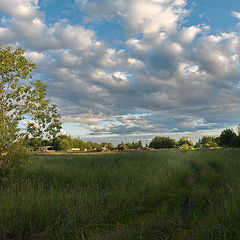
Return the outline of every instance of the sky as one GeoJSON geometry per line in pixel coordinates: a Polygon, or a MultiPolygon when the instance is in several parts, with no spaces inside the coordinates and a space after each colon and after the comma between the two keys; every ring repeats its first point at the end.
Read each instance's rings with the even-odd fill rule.
{"type": "Polygon", "coordinates": [[[80,137],[85,140],[120,142],[143,140],[148,143],[155,135],[166,135],[177,139],[186,134],[195,141],[200,137],[206,135],[219,135],[224,128],[237,126],[240,122],[240,14],[240,5],[238,0],[219,1],[213,0],[69,0],[0,0],[0,43],[24,48],[26,57],[38,65],[33,74],[35,79],[40,79],[48,85],[48,96],[57,105],[62,117],[63,132],[80,137]]]}

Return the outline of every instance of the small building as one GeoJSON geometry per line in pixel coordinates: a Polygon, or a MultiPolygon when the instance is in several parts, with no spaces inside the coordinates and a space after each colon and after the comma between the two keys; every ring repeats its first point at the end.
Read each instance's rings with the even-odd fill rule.
{"type": "Polygon", "coordinates": [[[44,152],[52,151],[53,149],[53,147],[51,146],[41,146],[43,147],[39,147],[38,150],[44,152]]]}
{"type": "Polygon", "coordinates": [[[100,148],[94,151],[101,152],[107,152],[111,150],[107,149],[109,148],[104,147],[100,148]]]}
{"type": "Polygon", "coordinates": [[[81,151],[80,148],[71,148],[67,151],[72,152],[76,152],[81,151]]]}

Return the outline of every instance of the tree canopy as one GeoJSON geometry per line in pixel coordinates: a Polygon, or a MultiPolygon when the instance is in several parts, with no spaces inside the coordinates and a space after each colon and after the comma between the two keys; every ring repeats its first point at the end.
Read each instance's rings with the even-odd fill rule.
{"type": "Polygon", "coordinates": [[[43,84],[40,80],[33,80],[31,74],[35,67],[35,64],[28,60],[24,55],[25,51],[20,48],[15,49],[11,47],[6,47],[0,46],[0,155],[10,149],[13,143],[21,137],[47,137],[49,138],[54,136],[61,130],[61,124],[59,119],[59,115],[57,111],[56,105],[52,104],[50,100],[46,98],[46,94],[47,86],[43,84]]]}
{"type": "Polygon", "coordinates": [[[165,148],[173,148],[177,146],[175,145],[177,145],[175,140],[168,137],[163,137],[157,136],[150,142],[149,147],[152,148],[156,149],[165,148]]]}
{"type": "Polygon", "coordinates": [[[224,130],[223,130],[219,138],[220,144],[220,145],[227,146],[231,146],[232,141],[236,136],[237,138],[237,134],[232,130],[234,129],[226,129],[224,130]]]}
{"type": "Polygon", "coordinates": [[[43,84],[40,80],[33,80],[31,72],[35,69],[35,64],[28,60],[25,56],[25,51],[20,48],[15,49],[11,47],[5,47],[0,45],[0,177],[10,172],[13,168],[17,168],[22,164],[27,162],[27,153],[23,143],[27,138],[53,138],[60,131],[61,127],[60,117],[57,110],[56,105],[52,104],[50,100],[46,98],[47,86],[43,84]]]}

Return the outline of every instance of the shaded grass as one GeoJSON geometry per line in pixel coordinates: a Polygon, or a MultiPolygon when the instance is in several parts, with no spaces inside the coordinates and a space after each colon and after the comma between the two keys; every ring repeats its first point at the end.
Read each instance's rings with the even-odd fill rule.
{"type": "Polygon", "coordinates": [[[63,239],[124,239],[128,240],[135,239],[233,239],[237,231],[237,224],[229,223],[237,220],[239,215],[233,213],[240,211],[239,202],[240,192],[237,187],[233,188],[239,180],[240,165],[239,161],[240,151],[234,150],[168,151],[162,151],[91,155],[41,155],[33,156],[34,164],[10,186],[1,190],[0,197],[0,240],[13,239],[44,239],[48,240],[63,239]],[[227,238],[219,238],[223,233],[223,228],[227,238]]]}

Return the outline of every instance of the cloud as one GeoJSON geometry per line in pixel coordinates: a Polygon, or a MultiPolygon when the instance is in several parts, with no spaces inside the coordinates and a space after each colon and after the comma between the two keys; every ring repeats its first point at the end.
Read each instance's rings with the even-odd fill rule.
{"type": "Polygon", "coordinates": [[[204,28],[207,28],[205,27],[201,28],[200,26],[190,26],[192,27],[187,27],[183,28],[182,32],[179,35],[180,40],[179,38],[179,40],[184,43],[190,43],[194,40],[197,35],[198,34],[202,32],[204,28]]]}
{"type": "Polygon", "coordinates": [[[29,59],[36,64],[40,64],[41,62],[45,57],[43,53],[34,51],[29,51],[25,52],[25,57],[29,59]]]}
{"type": "Polygon", "coordinates": [[[185,1],[176,1],[146,0],[135,0],[130,2],[130,4],[127,3],[127,9],[125,15],[126,20],[132,29],[137,32],[142,32],[145,34],[150,34],[157,33],[161,31],[171,32],[176,30],[176,27],[179,20],[186,14],[186,10],[184,9],[185,1]]]}
{"type": "Polygon", "coordinates": [[[240,12],[232,11],[231,14],[232,16],[237,18],[240,19],[240,12]]]}
{"type": "Polygon", "coordinates": [[[10,0],[12,1],[6,0],[1,0],[0,3],[0,10],[14,17],[21,19],[33,19],[39,13],[38,10],[38,0],[10,0]]]}
{"type": "Polygon", "coordinates": [[[120,0],[115,1],[107,0],[102,0],[98,1],[90,0],[75,0],[76,4],[79,4],[81,12],[86,13],[86,18],[101,18],[110,19],[114,17],[120,17],[125,24],[125,28],[129,31],[136,33],[140,31],[145,34],[149,34],[158,33],[160,30],[163,31],[171,32],[176,30],[177,24],[188,12],[184,7],[186,6],[186,0],[130,0],[132,1],[120,0]]]}
{"type": "Polygon", "coordinates": [[[31,48],[40,51],[49,50],[66,49],[70,48],[80,51],[90,47],[98,47],[99,43],[96,39],[94,32],[82,26],[75,26],[68,24],[67,20],[62,20],[51,25],[47,25],[44,20],[44,14],[39,11],[38,0],[12,0],[8,1],[4,0],[0,0],[0,11],[6,14],[11,19],[2,18],[2,25],[5,26],[0,28],[0,42],[13,42],[13,39],[24,46],[26,48],[31,48]]]}
{"type": "Polygon", "coordinates": [[[0,1],[0,8],[3,15],[0,26],[0,42],[6,44],[14,44],[26,48],[26,57],[37,63],[38,67],[35,73],[40,74],[49,87],[49,95],[58,105],[64,122],[75,122],[87,129],[91,135],[142,134],[152,134],[197,131],[230,126],[238,123],[240,111],[238,101],[240,93],[239,88],[240,71],[239,73],[240,36],[238,32],[219,33],[214,35],[209,33],[209,26],[203,25],[185,26],[182,21],[189,14],[186,8],[187,0],[134,0],[130,1],[122,0],[114,1],[106,0],[76,1],[81,11],[86,13],[85,17],[90,21],[96,17],[106,24],[118,18],[122,26],[122,31],[127,32],[126,39],[121,41],[121,47],[104,42],[93,28],[89,29],[85,23],[81,23],[74,25],[65,19],[49,24],[45,15],[40,9],[39,1],[21,0],[0,1]],[[8,7],[15,4],[16,8],[8,7]]]}

